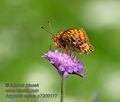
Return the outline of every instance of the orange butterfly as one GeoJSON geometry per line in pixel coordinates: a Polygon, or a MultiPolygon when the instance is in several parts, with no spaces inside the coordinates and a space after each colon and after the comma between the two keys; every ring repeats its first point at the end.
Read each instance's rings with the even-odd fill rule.
{"type": "Polygon", "coordinates": [[[62,31],[58,33],[54,36],[52,38],[55,44],[58,48],[62,48],[68,51],[73,51],[80,52],[80,53],[85,55],[91,52],[92,50],[93,52],[93,48],[89,41],[89,40],[85,31],[83,28],[76,28],[74,29],[67,29],[69,30],[62,31]]]}

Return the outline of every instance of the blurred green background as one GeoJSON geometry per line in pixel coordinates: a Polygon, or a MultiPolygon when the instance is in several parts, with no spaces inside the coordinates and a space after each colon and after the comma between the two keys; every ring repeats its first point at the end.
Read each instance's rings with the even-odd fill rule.
{"type": "Polygon", "coordinates": [[[9,99],[5,98],[5,88],[1,85],[7,82],[8,83],[39,83],[40,87],[40,93],[56,93],[58,94],[57,98],[47,99],[40,99],[35,101],[40,102],[59,102],[60,90],[60,78],[54,67],[47,61],[41,57],[44,53],[48,51],[53,44],[51,40],[51,35],[46,32],[39,27],[44,26],[49,30],[55,34],[59,31],[64,30],[71,28],[83,28],[87,31],[90,41],[94,47],[95,51],[87,56],[80,55],[78,56],[84,63],[86,71],[86,77],[82,78],[72,75],[65,79],[65,102],[94,102],[93,99],[98,92],[99,96],[99,102],[120,102],[120,0],[0,0],[0,84],[1,82],[0,91],[0,102],[32,102],[35,100],[9,99]],[[49,20],[52,26],[52,31],[47,23],[49,20]]]}

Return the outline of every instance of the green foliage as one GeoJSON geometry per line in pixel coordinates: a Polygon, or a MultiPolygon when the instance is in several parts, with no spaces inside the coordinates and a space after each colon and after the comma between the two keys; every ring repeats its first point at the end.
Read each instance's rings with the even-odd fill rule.
{"type": "MultiPolygon", "coordinates": [[[[97,91],[100,93],[100,102],[119,102],[120,100],[119,95],[114,95],[117,91],[120,95],[120,88],[117,88],[116,84],[120,85],[120,81],[118,82],[116,81],[119,76],[120,78],[120,49],[119,45],[120,41],[120,21],[116,18],[120,18],[119,13],[119,9],[113,16],[114,8],[111,12],[112,5],[116,7],[120,2],[114,1],[116,2],[108,1],[107,2],[102,1],[98,2],[93,0],[88,0],[84,1],[80,0],[65,0],[67,1],[61,0],[0,0],[0,83],[12,82],[17,83],[26,83],[27,78],[29,79],[34,77],[31,77],[32,72],[35,73],[34,70],[39,70],[41,78],[42,72],[47,71],[44,76],[52,76],[51,77],[52,82],[46,81],[46,83],[53,92],[58,93],[60,85],[59,82],[60,81],[59,76],[55,70],[53,66],[51,66],[41,57],[44,53],[48,51],[51,45],[53,45],[51,38],[51,35],[39,28],[44,25],[49,31],[50,27],[46,24],[48,20],[52,25],[52,31],[55,35],[59,30],[64,30],[70,28],[74,28],[78,27],[83,28],[87,31],[90,41],[94,47],[95,50],[88,56],[78,55],[78,56],[84,63],[86,70],[86,77],[82,79],[77,76],[71,76],[65,80],[65,95],[68,99],[71,97],[77,101],[75,102],[92,102],[92,94],[97,91]],[[99,7],[104,7],[105,4],[108,8],[103,8],[106,10],[100,11],[99,7]],[[100,12],[104,12],[102,16],[99,16],[100,12]],[[110,14],[110,17],[106,15],[110,14]]],[[[0,94],[0,98],[2,99],[2,102],[13,102],[8,100],[0,94]]],[[[41,87],[43,80],[49,80],[45,78],[42,80],[38,78],[38,81],[40,85],[40,91],[41,87]]],[[[23,102],[23,100],[17,100],[14,102],[23,102]]],[[[47,100],[38,100],[41,102],[47,102],[47,100]]],[[[2,90],[1,93],[4,94],[4,90],[2,90]]],[[[34,83],[34,79],[33,82],[31,80],[30,83],[34,83]]],[[[46,88],[48,86],[42,87],[42,88],[46,88]]],[[[30,100],[25,100],[26,102],[30,100]]]]}

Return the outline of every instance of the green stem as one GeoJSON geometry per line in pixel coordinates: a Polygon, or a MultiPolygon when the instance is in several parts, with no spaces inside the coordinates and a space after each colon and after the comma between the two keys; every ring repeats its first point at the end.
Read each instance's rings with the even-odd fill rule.
{"type": "Polygon", "coordinates": [[[64,90],[63,92],[64,81],[64,77],[65,76],[61,75],[61,95],[60,102],[63,102],[63,94],[64,90]]]}

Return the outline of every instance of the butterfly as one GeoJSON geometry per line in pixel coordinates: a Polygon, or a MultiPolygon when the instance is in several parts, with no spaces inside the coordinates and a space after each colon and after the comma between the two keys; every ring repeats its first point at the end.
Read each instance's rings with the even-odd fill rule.
{"type": "Polygon", "coordinates": [[[67,51],[72,51],[79,52],[81,54],[86,55],[90,53],[92,50],[93,52],[93,48],[89,41],[88,37],[85,30],[82,28],[73,28],[75,29],[70,29],[63,31],[58,32],[57,34],[52,37],[54,43],[56,47],[64,49],[67,51]]]}

